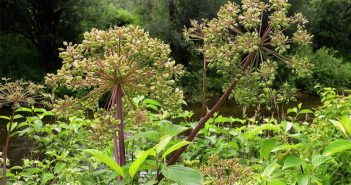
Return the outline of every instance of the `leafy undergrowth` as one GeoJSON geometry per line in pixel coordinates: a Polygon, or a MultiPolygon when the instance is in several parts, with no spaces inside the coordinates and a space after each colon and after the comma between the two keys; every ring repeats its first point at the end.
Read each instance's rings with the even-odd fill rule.
{"type": "MultiPolygon", "coordinates": [[[[208,121],[194,142],[183,141],[184,134],[197,123],[191,121],[192,113],[186,112],[179,114],[177,118],[182,120],[179,124],[175,124],[165,118],[165,113],[157,102],[141,98],[135,98],[133,102],[139,106],[145,106],[152,110],[147,113],[147,124],[138,126],[125,124],[128,135],[126,142],[127,150],[127,165],[122,167],[115,163],[113,157],[113,144],[108,123],[103,117],[96,117],[92,119],[73,117],[67,120],[57,120],[53,123],[45,124],[42,120],[48,116],[54,116],[53,113],[40,108],[20,108],[15,112],[12,127],[12,134],[18,136],[26,136],[35,141],[36,147],[32,149],[32,155],[23,160],[24,164],[20,166],[12,166],[7,172],[8,184],[113,184],[120,175],[120,184],[156,184],[156,176],[162,174],[166,177],[161,184],[223,184],[349,184],[351,180],[351,166],[349,162],[351,157],[351,95],[337,95],[333,89],[326,89],[321,92],[323,106],[315,110],[301,109],[301,105],[288,111],[286,119],[279,121],[274,118],[266,118],[262,120],[249,119],[245,120],[220,116],[216,116],[208,121]],[[177,165],[166,166],[166,162],[174,151],[188,145],[187,151],[177,165]],[[306,120],[298,120],[297,116],[306,114],[314,114],[315,118],[306,120]],[[230,124],[241,125],[234,127],[230,124]]],[[[5,120],[12,120],[6,116],[0,116],[5,120]]]]}

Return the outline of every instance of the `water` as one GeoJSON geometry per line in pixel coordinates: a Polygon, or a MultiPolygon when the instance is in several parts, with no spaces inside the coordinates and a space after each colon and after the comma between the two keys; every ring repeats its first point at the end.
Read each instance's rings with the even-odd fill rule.
{"type": "MultiPolygon", "coordinates": [[[[11,166],[18,165],[22,165],[22,159],[30,157],[31,152],[31,148],[33,145],[32,141],[26,137],[12,137],[10,141],[9,150],[9,158],[11,162],[11,166]]],[[[284,107],[286,109],[296,107],[300,103],[302,103],[302,108],[306,108],[311,109],[315,108],[321,105],[320,98],[316,96],[302,94],[297,97],[297,102],[291,103],[284,107]]],[[[227,101],[220,106],[218,111],[220,115],[227,116],[231,116],[237,118],[242,118],[242,113],[243,107],[237,104],[227,101]]],[[[187,110],[192,110],[195,114],[193,118],[194,121],[199,119],[201,115],[201,103],[195,103],[184,108],[187,110]]],[[[5,129],[6,129],[5,124],[5,120],[0,118],[0,144],[1,152],[5,141],[6,134],[5,129]]],[[[10,115],[10,110],[6,109],[0,109],[0,115],[10,115]]],[[[208,101],[207,105],[210,109],[216,102],[216,99],[208,101]]],[[[256,109],[252,108],[247,110],[247,115],[253,115],[256,109]]],[[[263,115],[270,115],[270,111],[263,109],[262,112],[263,115]]]]}
{"type": "MultiPolygon", "coordinates": [[[[284,106],[285,113],[287,109],[297,107],[299,103],[302,103],[302,109],[312,109],[316,108],[321,105],[321,102],[319,97],[305,94],[301,94],[297,96],[297,100],[296,102],[292,102],[284,106]]],[[[237,104],[229,101],[225,101],[220,107],[217,112],[221,115],[226,116],[231,116],[235,118],[242,118],[243,116],[243,106],[237,104]]],[[[194,117],[195,121],[200,119],[202,110],[201,109],[201,103],[195,103],[197,104],[192,104],[184,108],[187,110],[192,111],[195,113],[194,117]]],[[[270,116],[272,112],[268,110],[263,107],[265,106],[261,106],[261,114],[268,116],[270,116]]],[[[207,106],[208,108],[212,108],[218,99],[213,99],[207,102],[207,106]]],[[[248,116],[252,116],[255,112],[256,108],[247,108],[246,112],[248,116]]]]}

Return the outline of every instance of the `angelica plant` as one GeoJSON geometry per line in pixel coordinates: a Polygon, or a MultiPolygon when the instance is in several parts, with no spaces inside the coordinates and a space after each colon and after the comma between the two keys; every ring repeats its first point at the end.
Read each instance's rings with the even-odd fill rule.
{"type": "Polygon", "coordinates": [[[67,47],[60,52],[60,56],[63,60],[63,67],[54,74],[49,74],[45,82],[55,88],[62,86],[74,91],[87,91],[88,93],[80,97],[67,97],[57,102],[56,107],[56,112],[66,111],[73,107],[73,110],[87,108],[98,107],[99,100],[106,94],[110,94],[106,107],[108,111],[115,113],[118,120],[118,129],[116,127],[116,124],[112,124],[114,148],[114,157],[116,162],[122,166],[126,164],[124,140],[124,126],[123,115],[136,115],[126,113],[133,110],[133,104],[130,98],[142,95],[159,101],[170,109],[177,110],[181,110],[181,105],[184,103],[182,90],[174,87],[177,79],[183,72],[181,65],[177,65],[169,57],[170,53],[170,49],[168,45],[157,39],[151,38],[147,32],[137,26],[128,26],[124,27],[116,27],[105,31],[94,29],[84,34],[84,39],[81,44],[64,43],[67,47]],[[116,133],[117,129],[118,131],[118,140],[116,133]],[[123,108],[128,111],[123,112],[123,108]]]}
{"type": "Polygon", "coordinates": [[[15,120],[18,115],[15,115],[16,109],[22,106],[30,106],[49,97],[49,95],[44,92],[44,87],[41,85],[35,84],[31,82],[19,80],[17,81],[12,81],[8,78],[2,78],[0,82],[0,108],[6,106],[11,107],[11,113],[10,117],[2,115],[1,118],[8,120],[5,143],[3,148],[2,155],[3,159],[2,160],[2,185],[6,185],[6,174],[7,168],[6,163],[8,156],[8,150],[10,142],[11,135],[16,126],[15,120]]]}
{"type": "MultiPolygon", "coordinates": [[[[288,12],[290,5],[287,0],[271,0],[267,1],[257,0],[243,0],[241,4],[230,2],[221,7],[217,14],[217,18],[211,20],[195,21],[191,21],[191,28],[184,28],[184,36],[189,41],[200,41],[201,45],[200,50],[203,54],[209,67],[214,67],[227,79],[233,80],[231,82],[223,84],[224,92],[222,96],[214,106],[206,115],[202,117],[198,124],[189,135],[187,140],[191,142],[207,121],[215,112],[226,98],[233,94],[233,90],[240,78],[245,77],[247,80],[242,81],[242,87],[254,86],[266,81],[270,83],[276,74],[276,70],[267,70],[275,67],[277,62],[281,62],[292,68],[292,71],[301,76],[306,75],[310,70],[312,66],[305,58],[287,55],[287,51],[294,45],[299,46],[307,45],[311,43],[312,36],[308,34],[304,27],[307,21],[302,14],[296,14],[292,16],[288,16],[288,12]]],[[[174,164],[185,150],[186,146],[177,151],[168,163],[170,165],[174,164]]],[[[162,179],[161,174],[158,179],[162,179]]]]}
{"type": "MultiPolygon", "coordinates": [[[[272,88],[272,82],[276,79],[277,73],[277,63],[282,62],[290,67],[298,76],[303,76],[309,73],[312,66],[306,58],[295,56],[288,56],[287,52],[294,44],[300,46],[310,44],[312,37],[305,29],[305,25],[308,21],[299,13],[290,17],[287,15],[290,5],[287,0],[271,0],[267,3],[259,0],[244,0],[241,5],[229,2],[222,7],[218,13],[218,17],[211,20],[203,20],[200,24],[197,20],[191,22],[192,27],[184,29],[184,36],[188,41],[200,40],[202,44],[200,49],[203,53],[210,67],[214,68],[227,79],[231,79],[235,77],[245,76],[246,80],[240,81],[241,86],[247,88],[239,90],[252,94],[247,86],[252,86],[251,82],[255,84],[266,82],[266,86],[262,87],[254,96],[258,96],[264,93],[264,88],[272,88]],[[252,75],[256,71],[259,73],[259,79],[252,75]],[[293,35],[287,33],[294,31],[293,35]],[[270,76],[269,80],[266,76],[270,76]]],[[[248,103],[239,98],[235,98],[238,102],[244,105],[248,103]]],[[[223,84],[225,90],[229,86],[230,81],[223,84]]],[[[231,97],[237,96],[233,91],[231,97]]],[[[259,103],[258,98],[253,104],[259,103]]]]}

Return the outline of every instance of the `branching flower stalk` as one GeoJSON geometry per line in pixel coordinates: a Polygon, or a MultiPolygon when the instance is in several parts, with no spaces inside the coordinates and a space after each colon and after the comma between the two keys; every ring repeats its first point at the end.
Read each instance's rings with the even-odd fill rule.
{"type": "Polygon", "coordinates": [[[102,96],[107,93],[111,94],[107,104],[107,109],[110,113],[114,113],[118,121],[118,131],[116,125],[112,124],[114,155],[115,161],[122,166],[126,164],[126,154],[124,140],[124,124],[133,124],[123,121],[124,115],[127,120],[134,118],[127,118],[134,109],[129,97],[134,97],[142,95],[156,100],[165,105],[167,108],[180,111],[183,103],[183,92],[178,88],[174,88],[178,76],[183,74],[182,66],[178,65],[169,59],[170,51],[170,47],[159,40],[149,37],[149,33],[136,26],[129,26],[125,27],[116,27],[105,31],[94,29],[84,34],[84,39],[81,44],[63,43],[68,47],[60,52],[60,56],[63,60],[63,67],[55,74],[49,74],[45,82],[55,88],[63,86],[74,91],[88,91],[87,95],[80,97],[74,97],[66,98],[57,102],[55,112],[64,116],[69,116],[78,109],[95,107],[98,108],[98,103],[102,96]],[[118,137],[116,136],[116,132],[118,132],[118,137]]]}
{"type": "MultiPolygon", "coordinates": [[[[269,0],[269,2],[258,0],[243,0],[241,5],[230,2],[221,7],[217,15],[218,17],[211,20],[204,20],[200,23],[197,21],[191,21],[192,28],[184,29],[184,36],[188,41],[199,40],[203,43],[200,48],[206,57],[209,67],[215,68],[227,79],[235,79],[230,82],[223,85],[225,89],[224,93],[214,106],[199,122],[187,137],[187,141],[192,141],[198,133],[204,126],[207,120],[217,111],[220,106],[233,92],[234,87],[238,84],[239,80],[249,82],[242,87],[254,86],[264,82],[271,83],[273,79],[270,77],[278,75],[275,67],[277,62],[282,62],[292,69],[299,77],[308,74],[313,66],[305,58],[301,58],[297,56],[284,56],[294,43],[298,46],[310,44],[312,37],[305,29],[306,19],[299,13],[291,17],[287,16],[290,5],[287,0],[269,0]],[[295,32],[291,35],[287,35],[288,31],[295,32]]],[[[177,150],[168,163],[168,165],[173,165],[187,148],[186,146],[177,150]]],[[[161,173],[157,178],[159,183],[163,177],[161,173]]]]}
{"type": "Polygon", "coordinates": [[[8,155],[8,150],[10,143],[11,133],[13,129],[15,114],[16,109],[22,106],[28,106],[32,105],[42,99],[46,96],[47,97],[49,96],[43,92],[44,87],[40,85],[35,84],[31,82],[19,81],[12,82],[7,78],[1,78],[5,82],[0,84],[0,108],[6,106],[10,106],[12,111],[8,124],[6,132],[6,137],[5,142],[2,153],[3,160],[2,169],[2,185],[6,185],[6,176],[7,166],[6,166],[8,155]]]}

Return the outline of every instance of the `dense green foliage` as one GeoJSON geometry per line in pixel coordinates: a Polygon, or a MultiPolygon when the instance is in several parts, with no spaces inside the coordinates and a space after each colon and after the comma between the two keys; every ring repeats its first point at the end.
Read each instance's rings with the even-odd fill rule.
{"type": "MultiPolygon", "coordinates": [[[[16,182],[20,184],[60,184],[64,183],[107,184],[114,180],[117,174],[121,174],[132,182],[147,182],[155,177],[155,171],[164,173],[168,179],[181,183],[176,175],[182,175],[168,170],[185,170],[187,174],[180,178],[190,177],[194,182],[199,182],[198,172],[194,172],[181,166],[176,166],[170,169],[164,168],[163,162],[171,152],[185,145],[190,145],[190,150],[182,157],[183,165],[201,169],[205,179],[205,184],[262,184],[269,183],[292,184],[296,182],[300,184],[346,184],[350,182],[350,167],[349,160],[351,156],[351,117],[351,96],[337,95],[333,89],[326,89],[321,92],[323,105],[314,111],[298,107],[287,110],[288,117],[280,122],[273,118],[243,120],[234,118],[224,117],[219,115],[209,120],[198,138],[192,143],[181,140],[181,133],[189,129],[195,123],[188,120],[193,116],[191,112],[185,112],[177,116],[181,121],[177,126],[168,120],[163,119],[165,112],[147,113],[147,127],[127,127],[127,131],[134,134],[127,138],[127,146],[132,152],[127,154],[131,162],[123,168],[117,167],[111,157],[113,148],[111,135],[106,134],[109,125],[101,124],[101,119],[88,119],[72,117],[68,120],[46,123],[42,121],[45,117],[53,118],[54,114],[39,108],[20,108],[16,110],[16,123],[13,129],[15,135],[28,137],[36,141],[35,147],[22,166],[13,166],[9,171],[8,176],[11,182],[16,182]],[[100,162],[105,163],[107,167],[103,166],[100,162]],[[24,117],[20,115],[31,115],[24,117]],[[90,153],[94,158],[89,157],[90,153]]],[[[158,103],[152,104],[145,99],[133,99],[141,104],[154,105],[157,110],[161,110],[158,103]]],[[[2,115],[1,119],[11,119],[2,115]]]]}
{"type": "Polygon", "coordinates": [[[305,48],[298,52],[308,57],[310,61],[314,64],[314,67],[312,75],[305,78],[300,79],[297,81],[297,85],[304,89],[308,90],[309,92],[313,92],[315,86],[332,87],[339,89],[337,90],[351,89],[351,63],[346,61],[347,60],[339,56],[336,50],[326,48],[322,48],[314,52],[313,52],[311,48],[305,48]]]}

